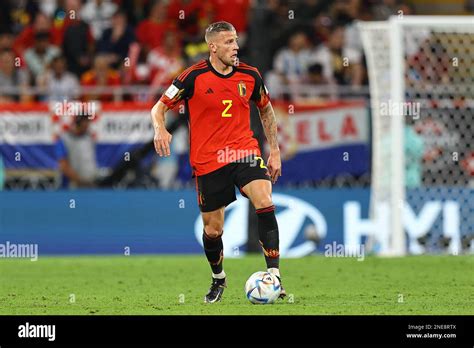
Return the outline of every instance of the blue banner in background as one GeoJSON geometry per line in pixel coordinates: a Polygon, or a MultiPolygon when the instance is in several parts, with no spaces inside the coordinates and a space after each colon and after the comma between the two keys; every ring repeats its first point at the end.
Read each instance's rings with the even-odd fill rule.
{"type": "Polygon", "coordinates": [[[94,191],[79,190],[75,191],[41,192],[3,192],[0,203],[0,234],[2,240],[39,244],[40,254],[87,254],[92,253],[123,254],[125,248],[129,247],[132,253],[195,253],[200,251],[199,244],[194,240],[192,226],[195,219],[199,212],[193,191],[179,192],[143,191],[94,191]]]}
{"type": "MultiPolygon", "coordinates": [[[[0,203],[0,243],[7,241],[18,243],[38,243],[40,254],[123,254],[126,247],[133,253],[202,253],[201,239],[202,225],[194,190],[172,191],[99,191],[78,190],[76,191],[38,192],[2,192],[0,203]]],[[[326,235],[325,239],[341,243],[343,239],[343,202],[348,199],[360,201],[366,211],[368,200],[368,190],[315,190],[301,191],[291,190],[275,192],[274,197],[281,234],[282,256],[299,256],[313,252],[315,248],[314,243],[306,240],[305,233],[312,232],[311,225],[326,235]]],[[[226,257],[240,256],[245,253],[248,232],[247,228],[248,200],[239,195],[239,199],[227,208],[224,239],[226,257]]]]}
{"type": "MultiPolygon", "coordinates": [[[[25,145],[8,145],[4,144],[0,146],[0,154],[5,160],[5,167],[8,169],[27,169],[31,168],[40,169],[57,169],[59,160],[56,154],[55,145],[33,144],[25,145]]],[[[96,144],[96,155],[97,165],[102,168],[112,168],[120,163],[123,159],[125,153],[131,153],[145,145],[145,143],[141,143],[129,144],[124,143],[120,144],[96,144]]],[[[155,155],[153,151],[150,152],[143,161],[144,165],[148,165],[155,155]]]]}
{"type": "Polygon", "coordinates": [[[277,183],[280,186],[290,183],[298,183],[313,180],[318,180],[335,177],[342,174],[359,176],[369,172],[370,164],[370,146],[367,144],[357,145],[346,145],[323,150],[299,153],[292,158],[282,162],[283,175],[279,179],[277,183]],[[350,160],[344,158],[349,156],[350,160]]]}
{"type": "MultiPolygon", "coordinates": [[[[131,254],[154,253],[179,254],[202,253],[201,239],[203,227],[194,190],[166,191],[110,191],[79,190],[75,191],[37,192],[21,192],[5,191],[0,194],[0,243],[38,244],[39,255],[58,254],[124,254],[127,250],[131,254]]],[[[383,230],[390,224],[385,214],[380,214],[378,220],[368,220],[368,211],[370,193],[369,189],[289,189],[275,191],[273,195],[280,232],[280,252],[283,257],[299,257],[316,252],[324,253],[328,245],[343,245],[357,247],[364,243],[368,235],[383,236],[383,230]]],[[[472,232],[472,220],[474,196],[474,190],[464,189],[437,188],[412,190],[407,193],[408,203],[404,211],[405,227],[409,252],[415,254],[434,251],[427,245],[419,244],[419,238],[428,234],[435,245],[441,235],[450,239],[448,251],[455,253],[460,252],[461,240],[472,232]]],[[[239,257],[245,254],[248,232],[247,222],[249,202],[238,194],[239,199],[227,207],[224,231],[225,257],[239,257]]]]}

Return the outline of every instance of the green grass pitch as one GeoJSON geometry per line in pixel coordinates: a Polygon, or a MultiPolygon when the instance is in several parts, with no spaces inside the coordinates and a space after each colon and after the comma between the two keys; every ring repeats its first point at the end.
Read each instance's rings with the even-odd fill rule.
{"type": "Polygon", "coordinates": [[[148,315],[179,314],[209,315],[222,314],[236,315],[271,314],[275,315],[388,314],[474,314],[474,256],[416,256],[400,258],[388,258],[366,257],[364,261],[348,258],[328,258],[320,256],[281,260],[283,283],[290,297],[273,305],[251,305],[245,297],[243,288],[246,280],[253,272],[265,269],[263,256],[258,255],[235,259],[225,259],[224,264],[228,279],[228,287],[225,291],[222,302],[214,304],[203,304],[203,297],[210,284],[210,270],[204,256],[119,256],[41,257],[35,262],[23,259],[0,259],[0,314],[48,314],[107,315],[144,314],[148,315]]]}

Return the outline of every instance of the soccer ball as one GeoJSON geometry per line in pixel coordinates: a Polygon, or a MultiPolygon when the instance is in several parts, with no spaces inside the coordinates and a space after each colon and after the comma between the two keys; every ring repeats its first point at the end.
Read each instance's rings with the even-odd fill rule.
{"type": "Polygon", "coordinates": [[[270,304],[275,302],[278,298],[281,292],[281,287],[280,282],[276,276],[268,272],[258,271],[260,272],[256,272],[250,276],[245,285],[245,293],[247,298],[251,303],[256,304],[270,304]]]}

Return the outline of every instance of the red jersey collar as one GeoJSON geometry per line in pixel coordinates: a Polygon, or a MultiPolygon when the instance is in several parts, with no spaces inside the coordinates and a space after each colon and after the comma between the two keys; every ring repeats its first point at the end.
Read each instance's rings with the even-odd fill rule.
{"type": "Polygon", "coordinates": [[[235,66],[232,67],[233,71],[228,74],[225,75],[220,73],[216,70],[214,68],[210,62],[209,59],[206,59],[206,62],[208,66],[213,73],[219,77],[224,78],[228,78],[232,76],[237,70],[235,66]]]}

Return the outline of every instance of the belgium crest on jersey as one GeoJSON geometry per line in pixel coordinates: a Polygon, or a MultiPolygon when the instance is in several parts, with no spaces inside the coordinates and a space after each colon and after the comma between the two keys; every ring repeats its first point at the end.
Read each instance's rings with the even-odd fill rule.
{"type": "Polygon", "coordinates": [[[244,82],[242,81],[240,81],[238,85],[238,88],[239,94],[241,97],[245,97],[246,95],[246,86],[244,82]]]}

